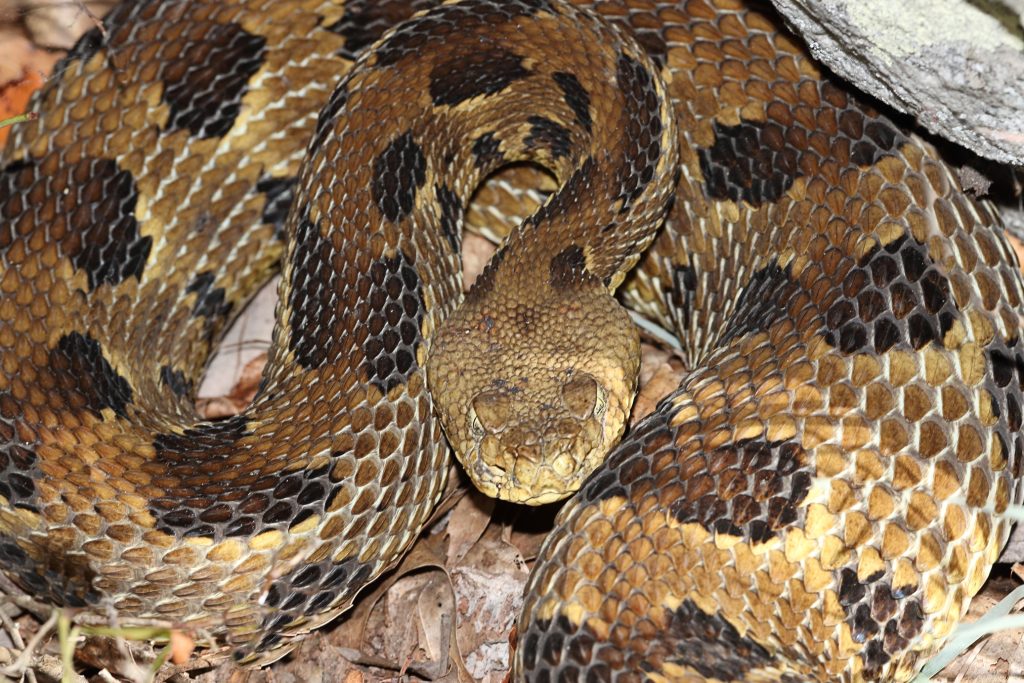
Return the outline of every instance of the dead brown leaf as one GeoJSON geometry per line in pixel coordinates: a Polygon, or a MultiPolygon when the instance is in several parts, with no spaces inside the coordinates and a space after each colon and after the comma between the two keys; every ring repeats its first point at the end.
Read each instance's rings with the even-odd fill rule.
{"type": "Polygon", "coordinates": [[[496,249],[495,245],[483,237],[469,233],[464,234],[462,255],[463,261],[464,290],[468,291],[496,249]]]}
{"type": "Polygon", "coordinates": [[[1015,236],[1008,232],[1007,231],[1006,235],[1010,244],[1014,251],[1018,259],[1018,262],[1024,264],[1024,242],[1023,242],[1015,236]]]}
{"type": "Polygon", "coordinates": [[[60,50],[69,49],[82,34],[101,24],[100,19],[115,4],[115,0],[20,0],[23,22],[33,43],[41,47],[60,50]]]}
{"type": "MultiPolygon", "coordinates": [[[[59,57],[37,48],[14,26],[0,27],[0,121],[24,113],[33,92],[43,85],[46,77],[59,57]]],[[[11,126],[0,127],[0,147],[2,147],[13,126],[21,125],[16,123],[11,126]]]]}
{"type": "Polygon", "coordinates": [[[451,572],[454,589],[458,599],[458,623],[457,632],[460,649],[464,654],[467,667],[476,680],[498,682],[509,667],[507,642],[509,633],[522,606],[522,594],[528,575],[526,562],[514,546],[502,539],[502,529],[493,524],[451,572]]]}
{"type": "Polygon", "coordinates": [[[195,640],[188,633],[175,629],[170,632],[170,645],[171,649],[170,658],[173,663],[180,665],[184,664],[189,661],[196,646],[195,640]]]}
{"type": "Polygon", "coordinates": [[[448,566],[457,566],[469,550],[475,545],[489,525],[496,501],[482,494],[474,489],[461,499],[451,513],[447,527],[449,545],[447,558],[448,566]]]}
{"type": "Polygon", "coordinates": [[[196,403],[197,409],[200,415],[207,419],[216,419],[236,415],[246,408],[255,398],[267,359],[267,353],[261,353],[247,362],[237,374],[238,379],[231,391],[226,395],[208,399],[199,399],[196,403]]]}
{"type": "Polygon", "coordinates": [[[645,416],[652,412],[660,401],[677,388],[685,373],[681,360],[674,353],[643,343],[640,379],[640,386],[631,412],[630,425],[634,425],[645,416]]]}
{"type": "MultiPolygon", "coordinates": [[[[975,644],[943,670],[934,680],[938,682],[1003,683],[1024,681],[1024,628],[995,633],[975,644]]],[[[965,618],[965,622],[977,621],[990,609],[1019,585],[1019,580],[1005,569],[1006,565],[997,566],[994,575],[984,586],[981,592],[975,597],[965,618]]]]}

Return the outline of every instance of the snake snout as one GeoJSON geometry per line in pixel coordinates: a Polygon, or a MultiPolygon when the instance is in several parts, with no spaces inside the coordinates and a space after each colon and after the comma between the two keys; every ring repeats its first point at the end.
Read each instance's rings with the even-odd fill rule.
{"type": "Polygon", "coordinates": [[[589,372],[569,371],[568,377],[541,397],[528,397],[505,381],[500,388],[482,391],[470,401],[465,419],[473,442],[468,449],[467,470],[474,481],[491,495],[511,501],[537,504],[563,498],[575,491],[591,468],[586,463],[606,450],[604,422],[608,404],[608,391],[589,372]]]}

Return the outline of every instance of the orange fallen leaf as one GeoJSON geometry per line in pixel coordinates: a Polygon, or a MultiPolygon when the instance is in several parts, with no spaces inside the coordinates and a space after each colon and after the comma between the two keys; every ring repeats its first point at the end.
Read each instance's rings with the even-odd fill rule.
{"type": "Polygon", "coordinates": [[[195,642],[193,638],[183,631],[176,630],[172,630],[170,636],[170,645],[171,649],[170,658],[173,663],[180,665],[187,663],[195,647],[195,642]]]}
{"type": "MultiPolygon", "coordinates": [[[[44,81],[43,77],[33,70],[24,69],[20,78],[0,85],[0,122],[23,113],[32,93],[42,85],[44,81]]],[[[0,130],[0,146],[5,143],[10,130],[10,126],[2,126],[0,130]]]]}

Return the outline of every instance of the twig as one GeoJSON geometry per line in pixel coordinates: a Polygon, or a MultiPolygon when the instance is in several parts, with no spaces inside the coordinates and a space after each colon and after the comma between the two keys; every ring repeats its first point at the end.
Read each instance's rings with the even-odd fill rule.
{"type": "Polygon", "coordinates": [[[94,14],[82,0],[75,0],[80,9],[98,30],[106,42],[108,35],[101,19],[94,14]]]}
{"type": "Polygon", "coordinates": [[[0,128],[6,127],[14,124],[27,122],[35,120],[39,117],[37,112],[27,112],[0,121],[0,128]]]}
{"type": "Polygon", "coordinates": [[[35,651],[43,640],[47,637],[57,624],[61,614],[60,610],[55,609],[51,613],[50,617],[41,625],[39,629],[32,637],[14,662],[10,665],[0,670],[0,674],[9,677],[18,677],[30,670],[29,666],[35,651]]]}
{"type": "MultiPolygon", "coordinates": [[[[2,610],[0,610],[0,621],[11,638],[13,644],[23,653],[26,649],[26,645],[21,635],[19,626],[13,620],[13,619],[2,610]]],[[[25,676],[29,683],[37,683],[34,671],[30,668],[25,671],[25,676]]]]}

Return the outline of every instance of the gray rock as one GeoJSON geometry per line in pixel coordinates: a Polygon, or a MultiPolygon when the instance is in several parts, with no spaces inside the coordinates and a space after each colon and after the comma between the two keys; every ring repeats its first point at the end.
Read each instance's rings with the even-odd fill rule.
{"type": "Polygon", "coordinates": [[[1024,524],[1018,523],[1000,557],[1000,562],[1019,562],[1024,561],[1024,524]]]}
{"type": "Polygon", "coordinates": [[[995,17],[975,7],[996,5],[995,0],[806,0],[771,0],[786,20],[806,41],[812,54],[836,73],[897,110],[911,115],[928,131],[966,147],[980,155],[1004,163],[1024,165],[1024,35],[1020,21],[1024,0],[1004,0],[1015,7],[994,7],[1006,11],[995,17]]]}

